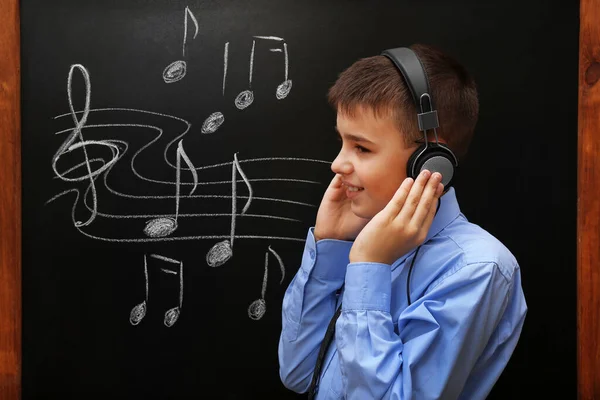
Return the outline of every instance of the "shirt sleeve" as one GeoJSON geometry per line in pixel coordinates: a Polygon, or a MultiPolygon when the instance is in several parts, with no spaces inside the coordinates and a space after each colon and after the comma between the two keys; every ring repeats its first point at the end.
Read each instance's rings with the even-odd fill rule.
{"type": "Polygon", "coordinates": [[[320,345],[329,322],[335,311],[338,291],[344,282],[352,242],[332,239],[323,239],[315,243],[313,227],[308,232],[300,268],[292,280],[285,293],[282,306],[282,328],[278,350],[281,380],[288,389],[301,393],[306,391],[310,384],[320,345]]]}
{"type": "MultiPolygon", "coordinates": [[[[512,288],[520,290],[519,268],[515,270],[510,279],[503,275],[495,263],[481,263],[469,264],[455,270],[440,282],[435,282],[422,297],[406,308],[399,317],[396,332],[390,312],[391,284],[391,270],[389,265],[377,263],[352,263],[347,266],[342,312],[336,324],[336,344],[338,349],[343,386],[348,399],[456,399],[460,394],[473,368],[503,316],[512,288]]],[[[520,332],[522,325],[513,328],[520,332]]],[[[516,342],[511,344],[513,350],[516,342]]]]}

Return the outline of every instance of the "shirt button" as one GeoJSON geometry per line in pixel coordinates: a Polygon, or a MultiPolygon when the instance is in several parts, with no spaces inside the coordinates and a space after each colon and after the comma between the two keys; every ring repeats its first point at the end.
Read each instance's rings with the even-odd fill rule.
{"type": "Polygon", "coordinates": [[[310,258],[314,260],[315,258],[315,251],[313,249],[309,249],[309,252],[310,258]]]}

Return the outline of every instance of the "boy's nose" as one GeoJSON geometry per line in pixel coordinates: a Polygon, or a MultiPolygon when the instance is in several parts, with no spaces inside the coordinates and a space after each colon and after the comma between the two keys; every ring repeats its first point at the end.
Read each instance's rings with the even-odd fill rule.
{"type": "Polygon", "coordinates": [[[351,173],[352,171],[352,165],[343,155],[341,151],[336,158],[334,160],[331,165],[331,169],[334,173],[343,175],[347,175],[351,173]]]}

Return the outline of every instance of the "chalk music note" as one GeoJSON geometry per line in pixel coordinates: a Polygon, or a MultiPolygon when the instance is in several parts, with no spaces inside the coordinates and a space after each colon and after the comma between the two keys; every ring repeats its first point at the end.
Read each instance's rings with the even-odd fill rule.
{"type": "MultiPolygon", "coordinates": [[[[258,320],[262,318],[266,312],[266,306],[265,295],[267,286],[268,274],[268,259],[269,253],[265,251],[265,268],[261,293],[261,298],[256,300],[252,302],[248,308],[248,316],[254,320],[258,320]]],[[[285,274],[285,268],[281,259],[279,255],[269,246],[268,249],[277,259],[279,263],[282,274],[281,279],[279,283],[282,284],[285,274]]]]}
{"type": "MultiPolygon", "coordinates": [[[[187,66],[186,61],[182,60],[178,60],[173,62],[166,67],[163,72],[163,80],[167,83],[171,83],[176,82],[182,79],[186,74],[187,66]]],[[[184,36],[182,48],[182,56],[185,57],[185,51],[187,42],[188,20],[188,15],[190,19],[191,18],[195,26],[195,31],[193,39],[195,39],[199,31],[199,27],[198,22],[196,18],[187,6],[186,6],[184,14],[184,36]]]]}
{"type": "Polygon", "coordinates": [[[68,182],[76,182],[89,179],[93,203],[91,215],[86,222],[75,221],[75,227],[82,227],[91,224],[96,217],[98,205],[96,187],[94,178],[112,166],[119,158],[120,151],[117,145],[108,141],[84,140],[82,130],[86,125],[90,110],[91,94],[91,82],[89,74],[83,65],[79,64],[75,64],[70,67],[68,77],[67,88],[70,113],[75,124],[71,134],[67,138],[61,145],[53,157],[52,162],[52,167],[57,177],[68,182]],[[83,150],[87,175],[79,177],[71,178],[65,176],[69,171],[62,174],[57,170],[57,164],[61,156],[79,148],[83,150]],[[85,90],[86,95],[84,109],[80,121],[77,117],[77,114],[74,109],[72,95],[72,82],[75,69],[79,70],[84,78],[85,90]],[[105,163],[95,171],[92,170],[91,164],[86,146],[95,145],[108,147],[111,151],[113,155],[111,160],[105,163]],[[78,139],[78,143],[72,144],[78,139]]]}
{"type": "Polygon", "coordinates": [[[149,237],[166,237],[173,233],[178,228],[179,204],[180,199],[181,173],[181,158],[186,163],[193,177],[194,185],[189,195],[191,196],[197,188],[198,182],[198,178],[196,170],[183,148],[181,139],[178,144],[177,150],[176,173],[175,217],[161,217],[153,219],[147,222],[144,229],[144,233],[149,237]]]}
{"type": "MultiPolygon", "coordinates": [[[[151,254],[150,257],[173,264],[179,265],[179,272],[161,268],[161,271],[165,273],[179,275],[179,305],[170,309],[165,313],[164,320],[164,325],[168,327],[172,327],[178,319],[181,312],[183,300],[183,262],[166,257],[154,254],[151,254]]],[[[130,313],[130,323],[133,325],[138,325],[146,315],[148,306],[149,292],[149,284],[147,262],[147,258],[144,254],[145,295],[145,300],[141,303],[133,307],[130,313]]]]}
{"type": "Polygon", "coordinates": [[[230,238],[229,240],[225,240],[217,243],[207,252],[206,259],[207,264],[212,267],[217,267],[222,265],[230,259],[233,255],[233,247],[235,235],[237,210],[237,172],[241,175],[248,189],[249,193],[248,199],[243,209],[241,214],[245,214],[248,209],[249,208],[253,198],[253,190],[248,179],[241,168],[237,157],[237,153],[235,153],[232,165],[232,183],[231,192],[232,204],[230,238]]]}
{"type": "MultiPolygon", "coordinates": [[[[202,126],[201,131],[203,134],[213,133],[223,124],[224,120],[224,115],[220,112],[214,112],[206,118],[202,126]]],[[[226,83],[226,79],[228,66],[228,56],[229,42],[226,42],[224,48],[224,59],[223,76],[222,91],[224,96],[226,83]]]]}
{"type": "Polygon", "coordinates": [[[253,103],[254,95],[251,89],[252,84],[253,68],[254,61],[255,43],[253,39],[251,52],[250,56],[249,73],[249,78],[248,89],[243,91],[237,95],[234,102],[237,108],[241,110],[246,108],[253,103]]]}
{"type": "Polygon", "coordinates": [[[213,133],[221,126],[224,121],[224,115],[220,112],[214,112],[205,120],[202,126],[201,131],[203,133],[213,133]]]}
{"type": "Polygon", "coordinates": [[[226,80],[228,65],[228,56],[229,42],[226,42],[224,46],[224,61],[223,76],[222,91],[223,97],[225,94],[226,80]]]}
{"type": "MultiPolygon", "coordinates": [[[[283,45],[284,59],[284,65],[285,69],[284,80],[281,84],[279,84],[276,90],[276,98],[279,100],[286,98],[290,92],[292,88],[292,80],[288,79],[289,61],[289,57],[287,47],[287,45],[284,41],[283,45]]],[[[279,41],[283,41],[284,39],[279,37],[273,36],[253,36],[258,39],[279,41]]],[[[274,48],[269,51],[276,52],[282,52],[282,49],[278,48],[274,48]]]]}
{"type": "MultiPolygon", "coordinates": [[[[243,110],[251,105],[254,100],[254,94],[252,90],[252,83],[254,67],[254,60],[256,41],[253,39],[250,54],[248,88],[237,95],[234,101],[235,106],[239,109],[243,110]]],[[[273,52],[284,52],[285,80],[277,86],[276,93],[276,98],[280,100],[288,96],[292,87],[292,80],[288,79],[289,60],[287,44],[283,42],[283,49],[279,48],[269,49],[273,52]]],[[[205,119],[201,129],[201,133],[213,133],[224,123],[224,115],[220,112],[215,112],[205,119]]],[[[225,94],[226,82],[228,67],[229,42],[226,42],[224,48],[224,55],[222,89],[223,97],[225,94]]],[[[283,41],[283,38],[272,36],[254,36],[254,38],[268,40],[283,41]]]]}

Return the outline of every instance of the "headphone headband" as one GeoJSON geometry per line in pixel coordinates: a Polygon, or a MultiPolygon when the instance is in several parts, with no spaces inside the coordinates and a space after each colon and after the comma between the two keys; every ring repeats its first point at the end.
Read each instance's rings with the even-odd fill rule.
{"type": "Polygon", "coordinates": [[[430,91],[428,80],[425,70],[420,60],[412,49],[404,47],[389,49],[385,50],[380,54],[389,58],[403,75],[411,94],[417,110],[418,116],[418,123],[420,131],[425,131],[439,127],[439,122],[430,91]]]}
{"type": "Polygon", "coordinates": [[[451,185],[455,169],[458,165],[458,160],[449,148],[438,141],[436,130],[439,126],[438,117],[430,91],[428,78],[423,65],[417,55],[412,49],[405,47],[384,50],[381,54],[391,60],[403,76],[416,106],[419,130],[423,132],[425,142],[412,154],[407,163],[407,176],[415,179],[422,169],[427,169],[433,172],[440,172],[442,176],[442,182],[446,188],[451,185]],[[435,143],[429,143],[427,135],[428,130],[433,130],[435,137],[435,143]]]}

